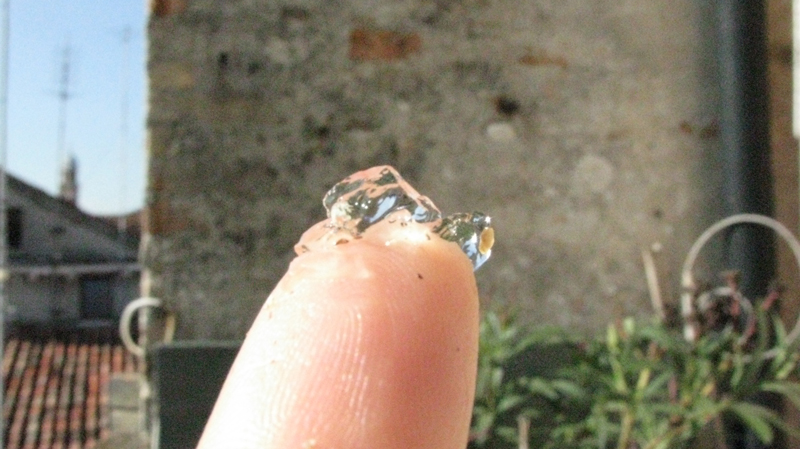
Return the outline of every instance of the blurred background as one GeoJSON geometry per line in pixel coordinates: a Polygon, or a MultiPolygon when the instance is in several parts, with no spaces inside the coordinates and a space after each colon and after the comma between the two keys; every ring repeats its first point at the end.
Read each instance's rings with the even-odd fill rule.
{"type": "MultiPolygon", "coordinates": [[[[154,406],[170,372],[192,372],[200,354],[217,353],[222,372],[266,297],[293,258],[293,246],[305,228],[325,217],[320,199],[329,187],[355,170],[389,164],[446,212],[479,210],[493,217],[497,240],[491,261],[476,274],[484,309],[513,313],[526,325],[557,325],[588,336],[622,317],[653,315],[641,252],[654,256],[665,304],[678,304],[680,264],[694,239],[714,221],[737,212],[771,215],[795,231],[798,224],[797,144],[792,135],[792,30],[790,1],[625,0],[588,2],[580,0],[230,0],[168,0],[101,2],[59,0],[45,4],[9,1],[6,175],[7,276],[3,314],[8,344],[4,361],[6,442],[56,444],[59,425],[66,441],[92,448],[110,436],[114,415],[126,436],[146,429],[153,447],[192,447],[191,441],[168,446],[162,421],[170,405],[154,406]],[[71,432],[73,403],[30,411],[35,381],[58,372],[57,391],[68,391],[80,372],[97,378],[96,405],[76,407],[95,424],[71,432]],[[137,297],[151,298],[132,327],[140,352],[166,337],[177,341],[143,358],[122,350],[116,328],[123,310],[137,297]]],[[[771,279],[797,286],[797,272],[790,252],[759,229],[743,227],[720,238],[705,252],[697,272],[711,282],[724,267],[743,271],[743,289],[749,297],[763,296],[771,279]]],[[[787,289],[782,312],[793,321],[798,311],[798,291],[787,289]]]]}

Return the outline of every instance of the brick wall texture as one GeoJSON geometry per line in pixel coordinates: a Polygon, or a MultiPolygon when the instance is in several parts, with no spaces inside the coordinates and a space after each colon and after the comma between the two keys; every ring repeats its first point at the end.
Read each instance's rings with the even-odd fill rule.
{"type": "Polygon", "coordinates": [[[658,262],[667,296],[677,294],[677,271],[692,240],[718,216],[719,151],[713,3],[697,0],[391,0],[164,0],[153,2],[149,26],[149,172],[147,237],[144,249],[147,293],[163,298],[178,314],[179,338],[242,338],[260,306],[293,257],[292,247],[304,229],[323,217],[321,198],[327,188],[351,172],[377,164],[391,164],[446,212],[480,210],[494,217],[497,239],[493,259],[477,274],[484,307],[516,309],[527,322],[568,326],[583,332],[598,330],[621,315],[651,313],[640,251],[658,242],[658,262]]]}

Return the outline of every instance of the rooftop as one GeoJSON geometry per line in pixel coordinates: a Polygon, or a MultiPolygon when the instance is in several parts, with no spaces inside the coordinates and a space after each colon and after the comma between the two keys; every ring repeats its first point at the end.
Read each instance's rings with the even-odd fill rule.
{"type": "Polygon", "coordinates": [[[121,346],[111,329],[91,329],[77,332],[27,333],[9,337],[6,342],[2,366],[5,391],[3,412],[5,449],[31,448],[48,449],[52,448],[71,449],[92,448],[109,434],[108,385],[112,373],[133,372],[137,371],[137,360],[121,346]]]}
{"type": "Polygon", "coordinates": [[[70,221],[73,225],[90,229],[98,235],[108,239],[118,241],[134,251],[138,250],[141,216],[140,212],[132,212],[126,215],[116,216],[93,216],[83,211],[74,204],[59,198],[52,196],[40,189],[31,185],[12,175],[7,174],[8,189],[26,198],[38,206],[70,221]]]}

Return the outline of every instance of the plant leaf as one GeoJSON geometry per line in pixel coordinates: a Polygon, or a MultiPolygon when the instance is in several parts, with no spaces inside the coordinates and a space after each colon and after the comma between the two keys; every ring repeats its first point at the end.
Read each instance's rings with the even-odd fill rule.
{"type": "Polygon", "coordinates": [[[532,378],[527,381],[526,384],[527,387],[530,392],[535,395],[540,395],[544,397],[549,400],[554,400],[558,399],[558,392],[553,384],[541,378],[532,378]]]}
{"type": "Polygon", "coordinates": [[[764,407],[749,403],[743,402],[730,404],[729,409],[738,417],[754,432],[761,442],[768,444],[772,442],[774,435],[773,429],[770,422],[777,418],[773,413],[764,407]]]}
{"type": "Polygon", "coordinates": [[[800,384],[792,382],[767,382],[760,387],[764,391],[777,393],[787,398],[796,407],[800,408],[800,384]]]}
{"type": "Polygon", "coordinates": [[[519,395],[508,395],[503,397],[500,401],[497,406],[497,413],[503,413],[518,405],[524,401],[524,397],[519,395]]]}
{"type": "Polygon", "coordinates": [[[517,429],[515,427],[505,426],[500,426],[494,431],[497,435],[507,442],[514,444],[516,444],[518,439],[517,429]]]}
{"type": "Polygon", "coordinates": [[[504,372],[503,368],[496,367],[491,370],[490,379],[490,384],[491,388],[495,390],[499,390],[502,383],[503,382],[504,372]]]}
{"type": "Polygon", "coordinates": [[[566,380],[555,380],[551,382],[552,387],[563,395],[574,398],[581,398],[587,395],[585,390],[578,384],[574,382],[566,380]]]}

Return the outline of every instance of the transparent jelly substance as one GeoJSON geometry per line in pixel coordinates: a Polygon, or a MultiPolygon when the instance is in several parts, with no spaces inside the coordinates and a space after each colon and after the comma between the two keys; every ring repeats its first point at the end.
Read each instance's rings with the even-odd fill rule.
{"type": "Polygon", "coordinates": [[[442,214],[429,198],[420,194],[403,179],[393,167],[379,166],[357,173],[341,181],[328,191],[323,200],[323,204],[327,210],[328,220],[308,230],[294,248],[299,255],[321,245],[338,245],[359,238],[374,226],[390,224],[401,226],[414,222],[429,226],[432,232],[449,241],[456,243],[469,258],[476,270],[490,257],[494,236],[490,217],[480,213],[458,213],[442,218],[442,214]]]}
{"type": "Polygon", "coordinates": [[[447,216],[433,229],[438,235],[447,240],[457,243],[472,262],[474,269],[477,270],[491,256],[491,249],[494,243],[494,231],[491,225],[491,218],[479,212],[471,213],[458,213],[447,216]]]}

